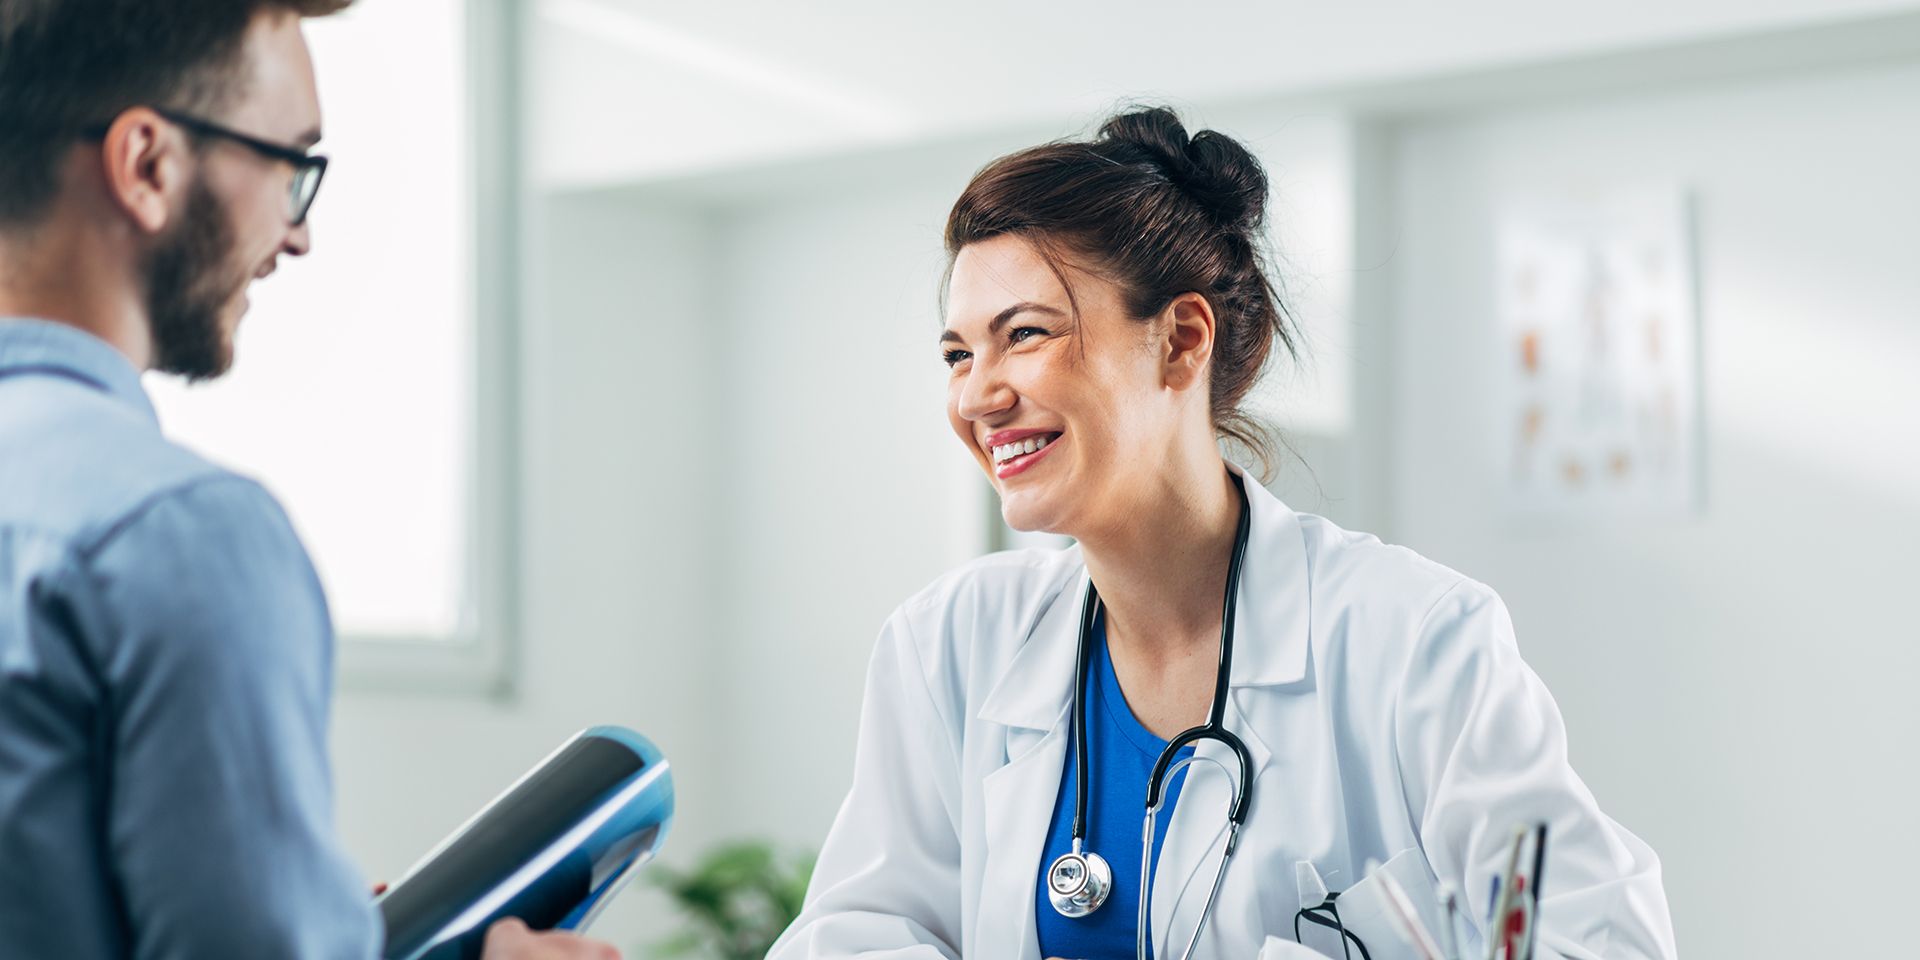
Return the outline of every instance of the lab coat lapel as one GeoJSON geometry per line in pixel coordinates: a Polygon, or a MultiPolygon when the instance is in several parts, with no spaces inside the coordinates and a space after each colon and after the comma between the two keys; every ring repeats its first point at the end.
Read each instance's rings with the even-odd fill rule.
{"type": "MultiPolygon", "coordinates": [[[[1262,777],[1277,761],[1255,719],[1263,713],[1255,704],[1271,694],[1267,687],[1297,683],[1306,677],[1310,622],[1308,571],[1305,543],[1297,515],[1252,478],[1246,477],[1251,527],[1238,596],[1230,696],[1223,713],[1224,725],[1246,745],[1252,763],[1249,817],[1259,801],[1262,777]]],[[[1150,920],[1156,956],[1176,960],[1201,920],[1224,846],[1233,779],[1203,758],[1190,766],[1156,869],[1150,920]]],[[[1198,743],[1195,755],[1215,760],[1238,775],[1232,751],[1216,740],[1198,743]]],[[[1225,884],[1262,882],[1230,868],[1225,884]]],[[[1212,955],[1201,947],[1196,954],[1212,955]]]]}
{"type": "Polygon", "coordinates": [[[1299,516],[1249,475],[1245,482],[1251,514],[1249,543],[1237,598],[1236,635],[1231,685],[1236,688],[1293,684],[1306,676],[1310,633],[1309,571],[1306,543],[1299,516]]]}
{"type": "Polygon", "coordinates": [[[979,719],[1006,726],[1007,763],[984,778],[983,793],[986,852],[983,886],[972,955],[986,957],[1040,960],[1034,916],[1040,860],[1060,784],[1070,732],[1068,709],[1072,688],[1079,619],[1087,580],[1083,569],[1048,606],[978,712],[979,719]]]}

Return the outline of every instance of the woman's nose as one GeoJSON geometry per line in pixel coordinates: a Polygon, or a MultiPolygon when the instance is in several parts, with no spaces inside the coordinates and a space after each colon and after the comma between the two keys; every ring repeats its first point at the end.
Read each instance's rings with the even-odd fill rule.
{"type": "Polygon", "coordinates": [[[962,418],[971,421],[980,421],[1004,412],[1014,405],[1017,395],[995,364],[976,362],[960,383],[957,411],[962,418]]]}

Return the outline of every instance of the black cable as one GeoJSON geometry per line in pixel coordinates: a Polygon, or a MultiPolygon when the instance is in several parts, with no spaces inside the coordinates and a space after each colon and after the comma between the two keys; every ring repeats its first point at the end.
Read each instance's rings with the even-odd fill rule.
{"type": "Polygon", "coordinates": [[[1087,656],[1094,623],[1099,615],[1101,601],[1090,577],[1085,597],[1076,662],[1073,699],[1076,709],[1072,722],[1074,731],[1076,767],[1076,803],[1071,838],[1084,841],[1087,800],[1087,768],[1088,762],[1085,726],[1088,699],[1085,695],[1087,690],[1090,667],[1087,656]]]}

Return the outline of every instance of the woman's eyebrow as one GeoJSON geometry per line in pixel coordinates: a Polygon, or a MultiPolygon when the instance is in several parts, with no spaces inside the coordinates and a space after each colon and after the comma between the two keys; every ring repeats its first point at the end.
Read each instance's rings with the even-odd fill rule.
{"type": "MultiPolygon", "coordinates": [[[[1032,312],[1042,313],[1058,317],[1066,316],[1065,312],[1055,307],[1028,301],[1024,301],[1012,305],[1002,310],[990,323],[988,332],[990,336],[996,335],[1013,318],[1023,313],[1032,312]]],[[[942,331],[940,343],[957,342],[964,342],[963,338],[950,328],[942,331]]]]}

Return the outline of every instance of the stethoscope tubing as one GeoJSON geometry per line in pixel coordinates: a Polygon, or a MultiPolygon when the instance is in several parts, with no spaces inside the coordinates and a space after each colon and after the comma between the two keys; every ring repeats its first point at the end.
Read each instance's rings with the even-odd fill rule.
{"type": "MultiPolygon", "coordinates": [[[[1155,805],[1148,808],[1144,818],[1141,862],[1142,894],[1137,897],[1136,960],[1147,960],[1150,939],[1148,910],[1149,898],[1144,894],[1148,882],[1144,879],[1152,876],[1152,843],[1159,806],[1155,805]]],[[[1182,955],[1183,960],[1191,957],[1201,932],[1212,910],[1222,884],[1226,868],[1236,846],[1240,824],[1230,821],[1226,844],[1198,922],[1182,955]]],[[[1216,758],[1193,756],[1182,759],[1173,766],[1171,773],[1175,773],[1193,763],[1203,761],[1219,766],[1224,774],[1232,775],[1216,758]]]]}
{"type": "MultiPolygon", "coordinates": [[[[1207,901],[1182,958],[1191,956],[1216,900],[1241,827],[1250,811],[1252,756],[1240,738],[1224,727],[1224,712],[1230,689],[1234,631],[1241,573],[1250,535],[1251,507],[1242,476],[1233,478],[1241,502],[1223,602],[1220,655],[1213,698],[1207,722],[1177,734],[1158,756],[1149,781],[1144,822],[1136,943],[1138,960],[1145,960],[1149,939],[1148,910],[1154,826],[1170,778],[1199,758],[1179,756],[1187,746],[1210,739],[1225,745],[1234,756],[1238,770],[1231,802],[1228,838],[1207,901]]],[[[1075,672],[1074,705],[1074,743],[1076,766],[1076,795],[1071,837],[1073,857],[1083,857],[1089,780],[1085,693],[1090,679],[1090,650],[1094,628],[1103,607],[1096,587],[1089,580],[1083,605],[1075,672]]],[[[1223,767],[1217,759],[1204,758],[1223,767]]]]}

